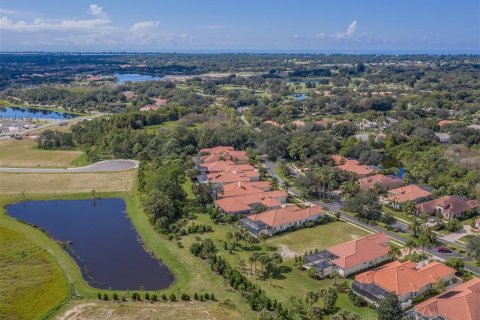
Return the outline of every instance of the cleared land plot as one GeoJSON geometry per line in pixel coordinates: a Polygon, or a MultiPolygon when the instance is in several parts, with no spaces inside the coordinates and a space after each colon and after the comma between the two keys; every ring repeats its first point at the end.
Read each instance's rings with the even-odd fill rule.
{"type": "Polygon", "coordinates": [[[190,319],[207,320],[224,319],[239,320],[244,318],[237,310],[231,310],[222,303],[210,302],[173,302],[142,303],[119,303],[98,302],[94,301],[75,305],[68,311],[54,319],[61,320],[67,320],[80,319],[84,320],[105,319],[130,320],[130,319],[147,320],[156,320],[171,319],[184,320],[190,319]]]}
{"type": "Polygon", "coordinates": [[[0,298],[0,319],[33,319],[38,318],[48,312],[51,308],[60,303],[67,297],[68,287],[64,275],[51,255],[36,245],[23,234],[0,224],[0,298]]]}
{"type": "Polygon", "coordinates": [[[74,160],[82,155],[81,151],[46,150],[38,149],[36,142],[29,138],[25,138],[21,140],[14,140],[12,139],[0,141],[0,167],[43,167],[47,168],[56,167],[68,167],[74,160]]]}
{"type": "Polygon", "coordinates": [[[0,194],[18,194],[24,192],[28,194],[31,193],[81,193],[90,192],[94,190],[102,192],[121,191],[126,191],[131,190],[136,170],[127,170],[129,171],[113,172],[91,173],[0,173],[0,194]]]}

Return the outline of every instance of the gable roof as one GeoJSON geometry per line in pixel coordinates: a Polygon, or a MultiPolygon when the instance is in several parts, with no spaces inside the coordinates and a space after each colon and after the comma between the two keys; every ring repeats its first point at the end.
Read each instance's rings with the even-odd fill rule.
{"type": "Polygon", "coordinates": [[[477,208],[479,205],[477,200],[468,200],[460,196],[456,195],[451,196],[446,196],[436,199],[418,204],[417,203],[416,207],[419,211],[423,213],[430,213],[436,210],[437,207],[442,209],[445,214],[456,215],[465,212],[465,211],[477,208]]]}
{"type": "Polygon", "coordinates": [[[438,262],[433,262],[419,268],[418,269],[416,264],[410,261],[403,262],[395,261],[378,268],[358,274],[355,278],[356,282],[367,284],[375,284],[390,292],[400,295],[411,292],[416,292],[420,289],[430,284],[433,284],[440,280],[444,279],[455,274],[455,269],[449,267],[438,262]]]}
{"type": "Polygon", "coordinates": [[[247,216],[248,219],[252,221],[261,221],[270,227],[274,227],[305,220],[311,217],[319,216],[325,213],[325,209],[319,206],[310,207],[303,209],[295,205],[273,210],[267,211],[257,214],[247,216]]]}
{"type": "Polygon", "coordinates": [[[327,249],[331,253],[338,257],[332,261],[335,264],[345,270],[372,260],[388,255],[389,249],[389,240],[386,234],[382,233],[377,233],[371,235],[340,244],[327,249]]]}
{"type": "Polygon", "coordinates": [[[403,203],[409,201],[413,201],[421,198],[425,198],[431,195],[431,193],[414,184],[409,185],[405,186],[395,189],[393,189],[388,192],[388,196],[389,200],[395,202],[399,203],[403,203]]]}
{"type": "MultiPolygon", "coordinates": [[[[222,198],[226,198],[234,196],[253,194],[260,193],[264,192],[264,189],[248,183],[249,182],[238,182],[236,183],[231,183],[224,185],[223,189],[222,198]]],[[[267,181],[268,185],[270,184],[267,181]]]]}
{"type": "Polygon", "coordinates": [[[237,196],[219,199],[213,202],[224,211],[228,213],[232,213],[246,211],[251,210],[253,205],[258,204],[262,204],[269,208],[280,206],[282,204],[281,200],[287,198],[287,193],[279,190],[269,191],[246,195],[237,196]]]}
{"type": "Polygon", "coordinates": [[[480,278],[474,278],[474,279],[459,285],[435,297],[421,303],[416,306],[415,311],[420,314],[429,317],[443,316],[451,320],[475,320],[480,319],[480,278]]]}
{"type": "Polygon", "coordinates": [[[455,120],[440,120],[438,123],[439,126],[442,127],[446,125],[452,124],[456,122],[455,120]]]}
{"type": "Polygon", "coordinates": [[[334,167],[337,168],[337,169],[354,173],[358,175],[368,175],[374,172],[375,172],[375,170],[365,165],[350,163],[340,165],[334,167]]]}
{"type": "Polygon", "coordinates": [[[391,176],[387,176],[382,174],[378,174],[370,176],[363,178],[361,178],[357,180],[359,183],[361,191],[362,190],[367,190],[372,188],[377,184],[386,189],[392,189],[397,188],[403,185],[403,180],[400,178],[391,176]]]}
{"type": "Polygon", "coordinates": [[[228,183],[237,182],[244,182],[251,181],[251,180],[250,176],[245,175],[244,172],[223,171],[221,172],[207,174],[207,177],[210,182],[228,183]]]}

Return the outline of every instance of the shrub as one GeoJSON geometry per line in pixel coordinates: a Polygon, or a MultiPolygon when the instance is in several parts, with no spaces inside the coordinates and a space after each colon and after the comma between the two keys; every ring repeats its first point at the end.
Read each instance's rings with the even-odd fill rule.
{"type": "Polygon", "coordinates": [[[153,294],[151,298],[152,301],[157,301],[158,298],[156,294],[153,294]]]}
{"type": "Polygon", "coordinates": [[[205,299],[208,300],[210,299],[210,297],[208,293],[205,293],[204,296],[205,299]]]}
{"type": "Polygon", "coordinates": [[[104,293],[106,294],[103,294],[103,299],[104,301],[108,301],[109,299],[109,298],[108,294],[104,293]]]}
{"type": "Polygon", "coordinates": [[[167,299],[167,297],[165,293],[163,294],[162,295],[162,300],[166,301],[167,299]]]}
{"type": "Polygon", "coordinates": [[[116,301],[117,299],[118,301],[118,297],[117,293],[114,292],[112,296],[112,299],[116,301]]]}
{"type": "Polygon", "coordinates": [[[198,300],[198,294],[196,291],[194,294],[194,300],[198,300]]]}
{"type": "Polygon", "coordinates": [[[359,307],[366,307],[368,303],[362,298],[354,293],[350,290],[348,293],[348,297],[354,306],[359,307]]]}
{"type": "Polygon", "coordinates": [[[145,300],[150,300],[150,296],[148,292],[146,292],[144,296],[145,300]]]}
{"type": "Polygon", "coordinates": [[[97,294],[97,297],[100,301],[102,299],[102,295],[99,291],[97,294]]]}
{"type": "Polygon", "coordinates": [[[175,302],[176,300],[176,295],[173,293],[172,293],[169,298],[171,300],[169,301],[175,302]]]}

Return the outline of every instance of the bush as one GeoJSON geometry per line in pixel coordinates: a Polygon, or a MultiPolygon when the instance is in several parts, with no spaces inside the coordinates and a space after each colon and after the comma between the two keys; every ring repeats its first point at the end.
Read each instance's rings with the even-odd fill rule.
{"type": "Polygon", "coordinates": [[[367,301],[362,298],[354,293],[354,292],[350,290],[348,293],[349,300],[351,301],[354,306],[359,307],[365,307],[368,305],[367,301]]]}
{"type": "Polygon", "coordinates": [[[163,294],[162,295],[162,300],[166,301],[167,299],[167,297],[165,293],[163,294]]]}
{"type": "Polygon", "coordinates": [[[156,294],[153,294],[151,298],[152,301],[157,301],[158,298],[156,294]]]}
{"type": "Polygon", "coordinates": [[[181,300],[184,301],[190,301],[190,296],[188,294],[184,293],[181,295],[181,300]]]}
{"type": "Polygon", "coordinates": [[[144,296],[145,300],[150,300],[150,296],[148,292],[146,292],[144,296]]]}
{"type": "Polygon", "coordinates": [[[108,301],[109,299],[109,298],[108,294],[104,293],[106,294],[103,294],[103,299],[104,301],[108,301]]]}
{"type": "Polygon", "coordinates": [[[176,295],[173,293],[172,293],[169,298],[170,301],[175,302],[176,300],[176,295]]]}
{"type": "Polygon", "coordinates": [[[99,291],[97,294],[97,297],[100,301],[102,299],[102,295],[99,291]]]}
{"type": "Polygon", "coordinates": [[[117,299],[118,301],[118,297],[117,293],[114,292],[112,296],[112,299],[116,301],[117,299]]]}
{"type": "Polygon", "coordinates": [[[215,301],[215,297],[213,293],[211,293],[210,296],[210,300],[215,301]]]}
{"type": "Polygon", "coordinates": [[[198,294],[196,291],[194,294],[194,300],[198,300],[198,294]]]}
{"type": "Polygon", "coordinates": [[[205,293],[204,296],[205,300],[209,300],[210,298],[209,294],[207,293],[205,293]]]}

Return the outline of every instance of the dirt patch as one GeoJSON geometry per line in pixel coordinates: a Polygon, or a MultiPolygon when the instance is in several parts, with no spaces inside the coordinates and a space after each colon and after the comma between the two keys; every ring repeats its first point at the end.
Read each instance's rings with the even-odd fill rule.
{"type": "Polygon", "coordinates": [[[285,259],[293,259],[295,256],[300,255],[302,254],[300,253],[298,253],[290,249],[286,246],[285,245],[281,245],[279,251],[280,255],[285,259]]]}
{"type": "Polygon", "coordinates": [[[90,302],[78,304],[55,318],[57,320],[88,320],[105,319],[128,320],[162,320],[166,319],[185,320],[189,319],[210,320],[230,319],[234,320],[243,318],[238,311],[234,311],[223,308],[216,302],[158,302],[154,303],[136,302],[119,303],[109,302],[90,302]]]}
{"type": "Polygon", "coordinates": [[[476,150],[472,150],[463,145],[450,145],[446,150],[444,154],[445,158],[450,161],[459,164],[468,169],[473,170],[480,170],[480,151],[476,150]]]}

